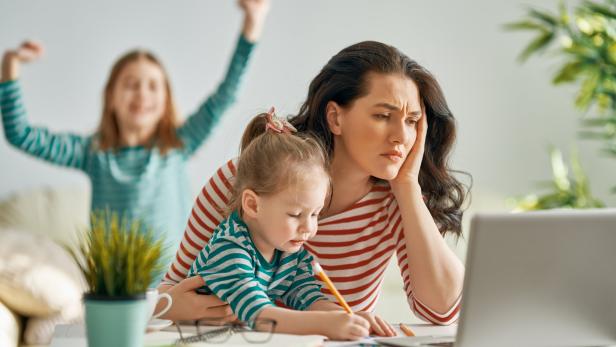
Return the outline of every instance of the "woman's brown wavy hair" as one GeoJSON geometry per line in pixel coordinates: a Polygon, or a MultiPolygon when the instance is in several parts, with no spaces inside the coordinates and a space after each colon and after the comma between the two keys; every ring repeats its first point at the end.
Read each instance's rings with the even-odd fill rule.
{"type": "Polygon", "coordinates": [[[167,96],[164,112],[162,117],[159,122],[151,146],[157,146],[162,155],[174,148],[179,148],[183,145],[176,132],[179,121],[178,115],[172,94],[168,75],[159,59],[153,54],[149,52],[141,50],[134,50],[127,53],[117,60],[112,69],[106,84],[103,97],[103,111],[101,119],[98,129],[97,149],[102,150],[116,150],[120,148],[120,132],[118,120],[112,106],[113,94],[115,88],[118,82],[118,78],[125,67],[129,64],[136,61],[143,60],[153,63],[161,69],[165,79],[165,89],[167,96]]]}
{"type": "Polygon", "coordinates": [[[448,168],[448,158],[456,138],[456,123],[452,113],[448,107],[442,90],[433,75],[427,70],[394,47],[376,41],[366,41],[349,46],[332,57],[310,84],[307,98],[296,115],[288,119],[299,131],[309,133],[321,140],[331,158],[333,154],[334,138],[329,128],[326,117],[326,105],[332,100],[342,107],[348,107],[357,99],[368,93],[366,76],[370,73],[389,74],[403,74],[415,82],[424,105],[428,123],[425,151],[419,175],[419,181],[426,204],[442,235],[448,232],[460,236],[462,232],[461,222],[463,213],[462,205],[469,190],[452,175],[455,171],[448,168]]]}

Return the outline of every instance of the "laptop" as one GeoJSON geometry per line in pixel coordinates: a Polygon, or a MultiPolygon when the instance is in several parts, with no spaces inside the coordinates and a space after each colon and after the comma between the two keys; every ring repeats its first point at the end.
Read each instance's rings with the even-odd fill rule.
{"type": "Polygon", "coordinates": [[[478,214],[472,217],[460,320],[455,341],[452,337],[376,339],[380,343],[395,346],[448,346],[463,347],[603,346],[616,345],[616,209],[596,209],[592,210],[554,210],[513,214],[478,214]]]}

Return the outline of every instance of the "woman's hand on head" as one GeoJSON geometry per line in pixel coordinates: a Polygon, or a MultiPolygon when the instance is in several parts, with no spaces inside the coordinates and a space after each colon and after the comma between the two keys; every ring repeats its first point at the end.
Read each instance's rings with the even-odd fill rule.
{"type": "Polygon", "coordinates": [[[417,124],[417,135],[414,143],[411,149],[399,171],[397,176],[389,182],[394,192],[400,187],[404,186],[405,187],[409,185],[415,185],[419,188],[419,174],[424,153],[426,137],[428,127],[427,116],[425,112],[425,108],[422,104],[422,115],[417,124]]]}
{"type": "Polygon", "coordinates": [[[21,44],[18,48],[6,51],[3,57],[2,66],[2,81],[7,81],[19,79],[19,68],[21,63],[28,63],[36,60],[42,57],[44,50],[41,44],[32,40],[27,40],[21,44]]]}
{"type": "Polygon", "coordinates": [[[204,282],[202,278],[198,276],[194,276],[183,280],[164,292],[171,296],[173,304],[169,311],[161,317],[162,319],[177,320],[188,320],[211,319],[218,320],[222,322],[228,322],[237,320],[237,318],[233,313],[230,306],[214,295],[206,295],[198,294],[195,290],[203,286],[204,282]]]}
{"type": "Polygon", "coordinates": [[[244,13],[245,14],[244,21],[243,34],[245,38],[252,42],[256,42],[260,37],[265,20],[270,8],[270,0],[238,0],[238,4],[244,13]]]}

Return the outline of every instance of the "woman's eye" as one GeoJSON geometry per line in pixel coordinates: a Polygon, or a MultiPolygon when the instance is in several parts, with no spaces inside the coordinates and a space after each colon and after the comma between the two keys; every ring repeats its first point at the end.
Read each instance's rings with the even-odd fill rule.
{"type": "Polygon", "coordinates": [[[288,216],[295,218],[299,218],[301,214],[302,213],[287,213],[288,216]]]}
{"type": "Polygon", "coordinates": [[[407,124],[412,125],[416,124],[417,122],[417,120],[413,118],[407,118],[406,121],[407,124]]]}
{"type": "Polygon", "coordinates": [[[374,118],[381,119],[387,119],[391,116],[388,114],[378,114],[374,115],[376,117],[374,118]]]}

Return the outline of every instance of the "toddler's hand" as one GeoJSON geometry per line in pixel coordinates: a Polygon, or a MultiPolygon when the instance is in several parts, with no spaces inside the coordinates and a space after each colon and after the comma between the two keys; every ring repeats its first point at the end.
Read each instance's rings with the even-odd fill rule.
{"type": "Polygon", "coordinates": [[[368,321],[359,315],[349,315],[348,313],[341,311],[328,311],[327,314],[326,319],[324,319],[323,324],[327,337],[334,340],[358,340],[368,336],[370,325],[368,321]]]}

